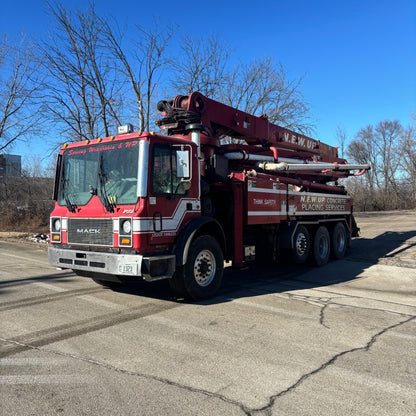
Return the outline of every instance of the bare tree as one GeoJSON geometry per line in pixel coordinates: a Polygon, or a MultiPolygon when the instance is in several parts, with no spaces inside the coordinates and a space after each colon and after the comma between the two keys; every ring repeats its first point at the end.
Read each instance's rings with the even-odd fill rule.
{"type": "Polygon", "coordinates": [[[133,93],[137,109],[135,113],[138,119],[139,127],[141,131],[145,130],[145,109],[143,87],[143,83],[139,73],[138,72],[135,67],[135,62],[133,57],[127,53],[125,48],[123,46],[124,34],[116,24],[112,25],[108,22],[101,21],[104,32],[106,46],[112,53],[115,58],[120,64],[118,66],[118,70],[130,86],[133,93]]]}
{"type": "Polygon", "coordinates": [[[313,127],[309,117],[309,106],[300,89],[302,78],[295,80],[289,79],[287,72],[281,63],[276,64],[272,58],[262,58],[245,65],[240,65],[228,73],[227,84],[223,90],[218,93],[219,97],[227,104],[252,114],[265,114],[270,121],[284,127],[306,133],[310,133],[313,127]]]}
{"type": "Polygon", "coordinates": [[[400,155],[398,147],[402,130],[402,126],[398,120],[391,121],[385,120],[377,124],[375,130],[375,140],[379,156],[379,170],[382,176],[384,185],[384,191],[388,192],[390,187],[394,191],[394,195],[397,195],[398,187],[395,175],[396,175],[399,165],[399,159],[400,155]]]}
{"type": "MultiPolygon", "coordinates": [[[[366,197],[371,200],[375,209],[394,209],[399,207],[402,202],[402,188],[400,185],[400,173],[399,169],[401,164],[402,151],[399,147],[403,129],[397,120],[391,121],[386,120],[378,123],[375,127],[370,125],[360,130],[357,134],[356,139],[351,142],[348,147],[347,153],[353,160],[359,163],[370,163],[372,168],[365,176],[366,181],[361,181],[361,183],[367,190],[366,197]]],[[[411,147],[408,152],[412,152],[411,147]]]]}
{"type": "Polygon", "coordinates": [[[410,126],[403,130],[400,146],[401,148],[402,156],[400,159],[401,168],[402,168],[408,180],[408,189],[410,189],[411,198],[413,205],[416,203],[416,129],[414,126],[410,126]]]}
{"type": "Polygon", "coordinates": [[[185,93],[198,91],[211,98],[220,100],[226,104],[252,114],[265,114],[271,122],[305,133],[309,133],[313,127],[309,118],[309,106],[302,94],[300,87],[303,79],[291,80],[282,64],[276,64],[272,58],[266,58],[258,59],[246,64],[240,64],[234,65],[231,60],[231,53],[228,47],[220,42],[215,36],[205,39],[195,39],[187,36],[182,39],[182,47],[183,57],[175,68],[176,72],[172,84],[174,88],[185,93]]]}
{"type": "Polygon", "coordinates": [[[16,42],[9,42],[6,37],[0,37],[0,65],[2,76],[0,79],[0,152],[12,146],[16,140],[27,138],[38,130],[41,124],[40,115],[39,111],[40,107],[39,91],[40,81],[36,66],[37,58],[33,49],[33,44],[22,35],[20,40],[16,42]]]}
{"type": "Polygon", "coordinates": [[[344,158],[346,142],[347,142],[347,134],[345,128],[342,126],[338,125],[336,130],[336,134],[337,142],[339,143],[340,147],[340,157],[343,158],[344,158]]]}
{"type": "Polygon", "coordinates": [[[97,14],[93,2],[85,9],[72,13],[62,5],[54,3],[49,5],[49,11],[55,23],[53,39],[43,43],[42,48],[45,54],[49,76],[49,109],[53,119],[63,125],[62,131],[65,135],[79,140],[95,138],[101,135],[109,136],[111,128],[119,124],[131,113],[132,103],[130,99],[132,95],[140,130],[149,130],[151,109],[156,86],[160,79],[161,69],[170,62],[165,56],[166,49],[175,31],[171,26],[164,27],[157,22],[149,29],[136,25],[137,33],[134,40],[125,45],[124,33],[118,28],[117,23],[97,14]]]}
{"type": "Polygon", "coordinates": [[[164,27],[157,21],[155,21],[152,29],[148,29],[143,26],[136,25],[139,35],[136,42],[137,50],[135,55],[136,60],[139,64],[139,78],[142,83],[145,100],[144,125],[141,128],[141,130],[150,130],[150,120],[153,106],[153,97],[160,82],[163,69],[172,63],[166,53],[170,41],[176,32],[175,28],[169,25],[164,27]]]}
{"type": "Polygon", "coordinates": [[[47,92],[47,107],[51,120],[61,126],[61,133],[65,138],[78,140],[91,139],[104,135],[109,136],[110,128],[119,123],[119,116],[122,106],[119,92],[121,88],[114,62],[111,55],[107,52],[103,39],[102,20],[96,13],[92,2],[85,11],[79,10],[73,14],[61,4],[49,3],[49,12],[53,22],[53,31],[49,40],[42,42],[41,47],[44,57],[45,70],[48,75],[46,88],[47,92]]]}
{"type": "Polygon", "coordinates": [[[189,94],[194,91],[198,91],[211,98],[218,97],[221,92],[227,85],[227,67],[231,53],[228,47],[220,42],[218,38],[212,35],[207,38],[193,38],[187,35],[182,37],[181,44],[182,55],[174,67],[174,73],[172,83],[174,89],[184,94],[189,94]]]}
{"type": "Polygon", "coordinates": [[[49,215],[53,207],[54,202],[51,197],[53,188],[53,179],[49,172],[43,168],[42,158],[38,155],[33,155],[24,159],[22,172],[22,176],[9,176],[6,181],[0,181],[0,210],[2,214],[0,218],[0,228],[4,230],[18,230],[25,231],[46,230],[49,220],[49,215]]]}
{"type": "Polygon", "coordinates": [[[350,142],[347,149],[347,156],[359,164],[370,163],[372,169],[366,173],[366,179],[367,179],[370,192],[379,186],[378,167],[379,166],[377,148],[375,140],[373,126],[369,125],[367,127],[360,129],[356,136],[357,138],[350,142]]]}

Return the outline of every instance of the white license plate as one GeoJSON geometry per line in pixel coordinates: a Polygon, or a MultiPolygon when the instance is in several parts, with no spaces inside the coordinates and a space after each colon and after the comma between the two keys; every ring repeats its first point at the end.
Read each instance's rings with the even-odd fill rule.
{"type": "Polygon", "coordinates": [[[120,274],[137,275],[138,267],[137,263],[127,263],[123,264],[119,264],[118,269],[118,270],[120,274]]]}

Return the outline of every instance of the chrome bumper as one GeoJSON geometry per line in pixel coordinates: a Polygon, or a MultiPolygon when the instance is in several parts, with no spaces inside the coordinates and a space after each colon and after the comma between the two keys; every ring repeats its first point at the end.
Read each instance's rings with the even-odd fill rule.
{"type": "Polygon", "coordinates": [[[172,277],[175,270],[176,260],[175,255],[148,256],[125,254],[105,253],[56,248],[53,246],[48,248],[48,259],[50,265],[57,267],[90,272],[106,275],[114,275],[140,277],[147,281],[154,281],[172,277]]]}

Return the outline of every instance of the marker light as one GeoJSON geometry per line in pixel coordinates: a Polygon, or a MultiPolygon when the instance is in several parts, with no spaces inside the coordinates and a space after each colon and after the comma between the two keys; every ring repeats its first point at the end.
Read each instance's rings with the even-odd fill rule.
{"type": "Polygon", "coordinates": [[[118,127],[118,135],[125,134],[133,132],[133,125],[129,123],[125,125],[123,125],[118,127]]]}

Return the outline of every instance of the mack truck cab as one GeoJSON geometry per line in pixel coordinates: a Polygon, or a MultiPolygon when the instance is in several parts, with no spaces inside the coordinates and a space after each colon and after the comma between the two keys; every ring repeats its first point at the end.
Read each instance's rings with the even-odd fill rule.
{"type": "Polygon", "coordinates": [[[190,140],[163,136],[152,133],[134,133],[127,130],[126,134],[63,146],[58,159],[54,191],[55,206],[50,218],[50,237],[51,245],[48,250],[49,262],[56,267],[72,269],[78,275],[92,278],[99,283],[120,282],[142,279],[152,281],[168,278],[176,295],[198,299],[210,296],[217,290],[221,282],[225,244],[225,238],[217,221],[211,217],[201,217],[200,180],[198,146],[190,140]],[[191,281],[185,287],[184,278],[191,281]]]}

